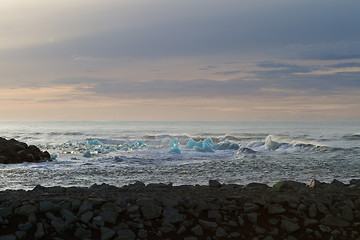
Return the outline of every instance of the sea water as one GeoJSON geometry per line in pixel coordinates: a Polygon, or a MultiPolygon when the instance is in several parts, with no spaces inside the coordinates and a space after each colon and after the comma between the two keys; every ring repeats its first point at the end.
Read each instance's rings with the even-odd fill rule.
{"type": "Polygon", "coordinates": [[[328,182],[337,179],[346,183],[351,179],[360,177],[360,122],[188,122],[94,121],[0,121],[0,136],[8,139],[13,138],[36,146],[52,155],[53,161],[38,163],[0,164],[0,190],[11,189],[31,189],[39,184],[43,186],[86,186],[105,183],[118,186],[140,181],[147,183],[171,183],[175,185],[190,184],[207,184],[210,179],[216,179],[223,183],[245,184],[251,182],[259,182],[271,185],[280,180],[293,180],[305,183],[312,179],[328,182]]]}

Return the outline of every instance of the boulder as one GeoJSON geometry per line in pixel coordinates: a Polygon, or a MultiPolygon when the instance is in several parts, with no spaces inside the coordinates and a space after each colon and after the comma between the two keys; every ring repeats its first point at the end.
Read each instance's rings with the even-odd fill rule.
{"type": "Polygon", "coordinates": [[[6,164],[10,164],[26,162],[39,162],[51,160],[50,154],[47,151],[43,152],[37,147],[33,145],[28,146],[26,143],[20,142],[14,139],[8,140],[4,138],[0,138],[0,163],[6,164]]]}

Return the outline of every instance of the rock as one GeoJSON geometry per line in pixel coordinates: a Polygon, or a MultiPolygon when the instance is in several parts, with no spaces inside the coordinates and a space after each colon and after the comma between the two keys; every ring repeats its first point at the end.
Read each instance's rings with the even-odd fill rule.
{"type": "Polygon", "coordinates": [[[19,231],[15,232],[15,234],[18,240],[25,240],[27,236],[27,233],[24,231],[19,231]]]}
{"type": "Polygon", "coordinates": [[[93,217],[93,212],[91,211],[89,211],[81,215],[80,219],[83,223],[87,223],[86,224],[90,222],[90,221],[93,217]]]}
{"type": "Polygon", "coordinates": [[[7,140],[4,138],[0,138],[0,163],[6,164],[10,164],[26,162],[37,162],[46,161],[50,160],[50,155],[47,151],[43,152],[40,149],[33,145],[28,146],[26,143],[20,142],[14,139],[7,140]]]}
{"type": "Polygon", "coordinates": [[[350,225],[349,223],[337,217],[336,218],[333,214],[329,214],[323,218],[320,222],[325,225],[335,227],[346,227],[350,225]]]}
{"type": "Polygon", "coordinates": [[[22,224],[24,223],[22,223],[18,224],[18,229],[21,231],[25,231],[25,232],[31,229],[33,226],[32,224],[27,222],[27,223],[22,224]]]}
{"type": "Polygon", "coordinates": [[[52,203],[54,202],[46,201],[41,201],[39,204],[39,210],[41,213],[57,211],[58,210],[60,206],[57,204],[52,203]]]}
{"type": "Polygon", "coordinates": [[[80,227],[81,228],[77,228],[75,232],[75,237],[79,239],[87,239],[91,238],[92,235],[91,230],[82,228],[80,227]]]}
{"type": "Polygon", "coordinates": [[[228,235],[225,229],[221,227],[218,227],[215,233],[215,236],[219,238],[223,238],[228,236],[228,235]]]}
{"type": "Polygon", "coordinates": [[[217,229],[218,225],[216,222],[204,221],[206,220],[199,219],[199,224],[206,230],[211,231],[215,231],[213,230],[217,229]]]}
{"type": "Polygon", "coordinates": [[[116,212],[102,211],[99,216],[100,216],[104,219],[105,223],[108,223],[114,225],[116,223],[117,217],[118,214],[116,212]]]}
{"type": "Polygon", "coordinates": [[[256,212],[259,208],[259,206],[258,205],[253,203],[248,202],[244,204],[244,209],[245,213],[254,212],[256,212]]]}
{"type": "Polygon", "coordinates": [[[266,233],[266,229],[258,226],[255,226],[254,229],[257,234],[258,235],[262,235],[266,233]]]}
{"type": "Polygon", "coordinates": [[[331,185],[333,185],[337,187],[343,187],[347,185],[335,179],[333,179],[333,182],[332,180],[331,185]]]}
{"type": "Polygon", "coordinates": [[[96,228],[100,228],[104,226],[105,223],[103,218],[100,216],[96,216],[98,217],[93,218],[92,226],[96,228]]]}
{"type": "Polygon", "coordinates": [[[129,207],[128,207],[126,211],[130,214],[133,214],[139,212],[139,208],[140,209],[138,205],[134,205],[129,207]]]}
{"type": "Polygon", "coordinates": [[[267,210],[268,214],[280,214],[286,212],[286,209],[281,206],[283,205],[277,204],[274,204],[267,206],[267,210]]]}
{"type": "Polygon", "coordinates": [[[199,224],[197,225],[191,229],[191,232],[196,236],[202,236],[204,233],[202,228],[199,224]]]}
{"type": "Polygon", "coordinates": [[[89,201],[84,201],[81,205],[78,212],[78,216],[84,214],[86,212],[93,210],[93,207],[91,202],[89,201]]]}
{"type": "Polygon", "coordinates": [[[157,218],[159,218],[161,215],[162,211],[162,207],[158,206],[153,200],[143,200],[139,203],[141,204],[141,208],[140,209],[142,214],[146,220],[157,218]]]}
{"type": "Polygon", "coordinates": [[[70,211],[66,209],[63,209],[61,212],[61,214],[67,224],[74,223],[78,221],[78,217],[77,217],[70,211]]]}
{"type": "Polygon", "coordinates": [[[35,214],[31,214],[28,218],[28,222],[34,225],[38,224],[37,223],[37,218],[35,214]]]}
{"type": "Polygon", "coordinates": [[[215,180],[209,180],[209,187],[212,189],[216,189],[221,188],[221,183],[219,181],[215,180]]]}
{"type": "Polygon", "coordinates": [[[44,237],[45,233],[44,228],[42,223],[37,223],[37,229],[34,236],[35,239],[40,239],[44,237]]]}
{"type": "Polygon", "coordinates": [[[21,206],[18,212],[19,215],[22,215],[29,216],[37,213],[38,209],[35,206],[28,204],[21,206]]]}
{"type": "Polygon", "coordinates": [[[55,230],[58,234],[61,234],[65,232],[68,228],[68,227],[64,221],[61,218],[57,217],[56,217],[51,221],[51,225],[55,230]]]}
{"type": "Polygon", "coordinates": [[[350,182],[350,184],[360,186],[360,179],[351,179],[350,182]]]}
{"type": "Polygon", "coordinates": [[[304,221],[304,223],[303,223],[305,227],[310,226],[314,226],[318,225],[319,221],[315,219],[311,219],[305,218],[304,221]]]}
{"type": "Polygon", "coordinates": [[[140,239],[146,239],[148,236],[148,234],[146,230],[142,229],[140,231],[139,229],[138,236],[140,239]]]}
{"type": "Polygon", "coordinates": [[[281,221],[281,228],[287,232],[287,233],[291,233],[295,232],[300,229],[300,227],[297,223],[293,222],[283,219],[281,221]]]}
{"type": "Polygon", "coordinates": [[[312,219],[314,219],[318,214],[317,208],[315,204],[314,203],[309,206],[309,212],[308,210],[309,214],[309,217],[312,219]]]}
{"type": "Polygon", "coordinates": [[[114,212],[119,213],[123,211],[123,209],[114,203],[109,202],[105,203],[103,206],[102,204],[101,210],[104,211],[114,212]]]}
{"type": "Polygon", "coordinates": [[[163,217],[163,222],[176,223],[177,223],[181,222],[185,220],[186,216],[182,214],[180,214],[178,210],[172,207],[165,207],[163,212],[162,214],[164,218],[163,217]]]}
{"type": "Polygon", "coordinates": [[[121,230],[117,232],[118,237],[116,238],[119,240],[135,240],[136,238],[136,236],[134,232],[130,230],[121,230]]]}
{"type": "Polygon", "coordinates": [[[12,213],[12,208],[10,207],[1,207],[0,210],[0,217],[5,218],[11,215],[12,213]]]}
{"type": "Polygon", "coordinates": [[[342,215],[342,219],[348,222],[352,222],[354,218],[353,212],[351,208],[347,205],[346,205],[342,207],[342,212],[341,210],[342,215]]]}
{"type": "Polygon", "coordinates": [[[308,187],[313,188],[317,188],[321,186],[321,182],[317,180],[314,179],[312,180],[308,183],[308,187]]]}
{"type": "Polygon", "coordinates": [[[221,219],[222,217],[222,216],[218,210],[209,210],[208,213],[208,218],[213,219],[221,219]]]}
{"type": "Polygon", "coordinates": [[[257,223],[258,214],[256,212],[254,213],[249,213],[246,215],[249,221],[254,224],[258,224],[257,223]]]}
{"type": "Polygon", "coordinates": [[[10,235],[6,235],[0,236],[0,240],[17,240],[16,236],[12,234],[10,235]]]}
{"type": "Polygon", "coordinates": [[[319,212],[325,215],[329,213],[329,211],[325,205],[326,204],[321,203],[323,202],[317,201],[316,200],[316,204],[318,211],[319,212]]]}
{"type": "Polygon", "coordinates": [[[175,226],[173,224],[169,223],[164,223],[159,229],[161,232],[167,234],[165,233],[175,232],[176,230],[175,226]]]}
{"type": "Polygon", "coordinates": [[[103,227],[100,229],[101,233],[101,240],[109,240],[113,238],[115,236],[116,232],[111,229],[104,227],[103,227]]]}
{"type": "Polygon", "coordinates": [[[135,191],[145,188],[145,184],[143,182],[137,181],[133,184],[131,184],[128,186],[131,190],[135,190],[135,191]]]}

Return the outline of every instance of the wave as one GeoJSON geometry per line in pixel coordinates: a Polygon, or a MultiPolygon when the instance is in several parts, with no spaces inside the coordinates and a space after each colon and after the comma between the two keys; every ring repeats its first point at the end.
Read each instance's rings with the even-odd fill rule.
{"type": "Polygon", "coordinates": [[[58,136],[62,135],[69,136],[80,136],[85,134],[81,132],[51,132],[49,133],[48,134],[48,135],[53,136],[58,136]]]}

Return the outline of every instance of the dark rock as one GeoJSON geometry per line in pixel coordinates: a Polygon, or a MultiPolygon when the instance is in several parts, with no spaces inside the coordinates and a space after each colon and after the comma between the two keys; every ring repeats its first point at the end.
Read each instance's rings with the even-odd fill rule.
{"type": "Polygon", "coordinates": [[[20,142],[14,139],[7,140],[4,138],[0,138],[0,163],[9,164],[27,162],[39,162],[51,160],[50,155],[47,151],[43,152],[37,147],[33,145],[29,146],[25,143],[20,142]]]}
{"type": "Polygon", "coordinates": [[[308,183],[308,187],[312,188],[316,188],[321,186],[323,184],[319,181],[314,179],[312,180],[308,183]]]}
{"type": "Polygon", "coordinates": [[[321,219],[321,223],[328,226],[339,227],[346,227],[350,225],[349,223],[339,218],[334,216],[333,214],[330,214],[321,219]]]}
{"type": "Polygon", "coordinates": [[[219,181],[215,180],[209,180],[209,187],[213,189],[221,188],[221,183],[219,181]]]}

